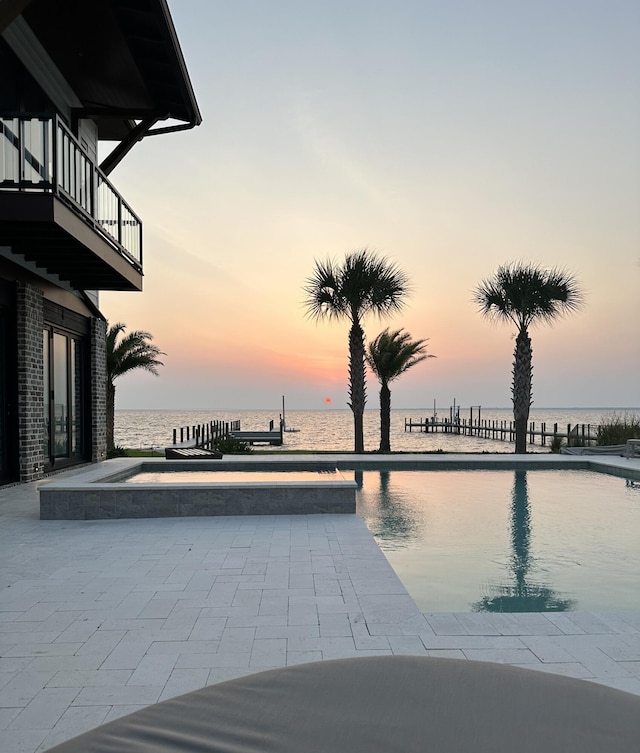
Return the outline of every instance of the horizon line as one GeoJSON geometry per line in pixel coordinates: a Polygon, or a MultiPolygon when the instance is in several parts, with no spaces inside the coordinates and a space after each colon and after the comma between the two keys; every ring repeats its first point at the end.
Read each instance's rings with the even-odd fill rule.
{"type": "MultiPolygon", "coordinates": [[[[260,407],[239,408],[241,407],[222,408],[136,408],[127,407],[114,409],[117,411],[190,412],[222,411],[226,412],[241,411],[269,411],[280,410],[280,408],[260,407]]],[[[640,406],[536,406],[530,410],[586,410],[590,411],[603,410],[629,410],[640,411],[640,406]]],[[[334,407],[325,406],[323,407],[287,408],[287,411],[315,411],[319,412],[336,411],[351,411],[350,407],[334,407]]],[[[512,410],[511,406],[468,406],[455,404],[456,409],[468,410],[472,407],[484,410],[512,410]]],[[[392,411],[433,411],[433,406],[415,406],[411,407],[403,407],[391,408],[392,411]]],[[[453,405],[447,406],[436,406],[434,410],[449,411],[453,405]]],[[[379,407],[365,407],[365,411],[372,411],[379,412],[379,407]]]]}

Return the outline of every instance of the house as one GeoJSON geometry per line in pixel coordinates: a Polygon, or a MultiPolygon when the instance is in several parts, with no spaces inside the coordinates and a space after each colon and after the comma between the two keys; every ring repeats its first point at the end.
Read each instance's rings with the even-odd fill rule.
{"type": "Polygon", "coordinates": [[[108,176],[140,139],[194,127],[202,121],[166,0],[0,0],[0,483],[36,480],[49,471],[106,458],[106,409],[105,320],[99,309],[99,291],[141,291],[143,278],[143,236],[141,220],[108,176]]]}

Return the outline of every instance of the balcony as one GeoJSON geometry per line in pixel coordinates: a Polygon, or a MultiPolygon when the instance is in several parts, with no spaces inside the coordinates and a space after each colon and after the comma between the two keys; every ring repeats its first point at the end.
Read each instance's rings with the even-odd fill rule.
{"type": "Polygon", "coordinates": [[[19,113],[0,117],[0,246],[11,246],[11,252],[73,287],[82,290],[142,290],[142,223],[106,177],[92,161],[64,122],[57,116],[19,113]]]}

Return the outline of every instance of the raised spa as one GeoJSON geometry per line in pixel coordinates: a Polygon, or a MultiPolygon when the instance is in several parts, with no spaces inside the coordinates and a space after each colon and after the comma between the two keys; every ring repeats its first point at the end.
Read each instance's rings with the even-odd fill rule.
{"type": "Polygon", "coordinates": [[[279,463],[277,468],[257,463],[242,466],[217,460],[211,463],[200,461],[143,461],[110,470],[93,470],[43,485],[40,490],[40,519],[89,519],[248,515],[338,513],[356,513],[356,486],[352,473],[338,471],[334,464],[306,462],[279,463]]]}

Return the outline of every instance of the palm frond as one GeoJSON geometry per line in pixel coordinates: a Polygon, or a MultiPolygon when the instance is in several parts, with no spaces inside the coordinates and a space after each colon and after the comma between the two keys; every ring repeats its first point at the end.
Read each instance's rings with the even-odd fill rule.
{"type": "Polygon", "coordinates": [[[428,339],[413,340],[408,332],[401,330],[391,331],[387,328],[369,343],[367,354],[367,362],[374,373],[383,384],[387,384],[400,376],[417,364],[428,358],[436,357],[426,353],[428,339]]]}
{"type": "Polygon", "coordinates": [[[341,269],[334,260],[328,259],[324,261],[316,260],[312,275],[306,280],[303,289],[306,295],[304,303],[307,311],[307,316],[314,319],[331,318],[339,319],[345,317],[345,303],[341,290],[341,269]]]}
{"type": "Polygon", "coordinates": [[[342,266],[330,259],[323,261],[316,260],[313,274],[304,283],[306,313],[312,318],[320,318],[337,319],[348,318],[353,322],[358,322],[368,313],[384,316],[403,308],[405,296],[410,292],[407,275],[395,264],[365,248],[346,255],[342,266]]]}
{"type": "Polygon", "coordinates": [[[140,368],[158,376],[158,367],[164,363],[158,357],[165,354],[157,346],[151,343],[152,335],[148,332],[140,330],[129,333],[123,336],[126,328],[124,324],[118,323],[108,328],[106,340],[107,348],[107,371],[108,379],[112,382],[117,378],[130,371],[140,368]]]}
{"type": "Polygon", "coordinates": [[[582,291],[574,276],[566,270],[558,268],[546,269],[535,263],[514,262],[500,266],[493,276],[482,280],[474,292],[474,299],[482,315],[490,319],[512,321],[521,332],[536,322],[545,322],[550,323],[561,316],[580,308],[583,302],[582,291]]]}

